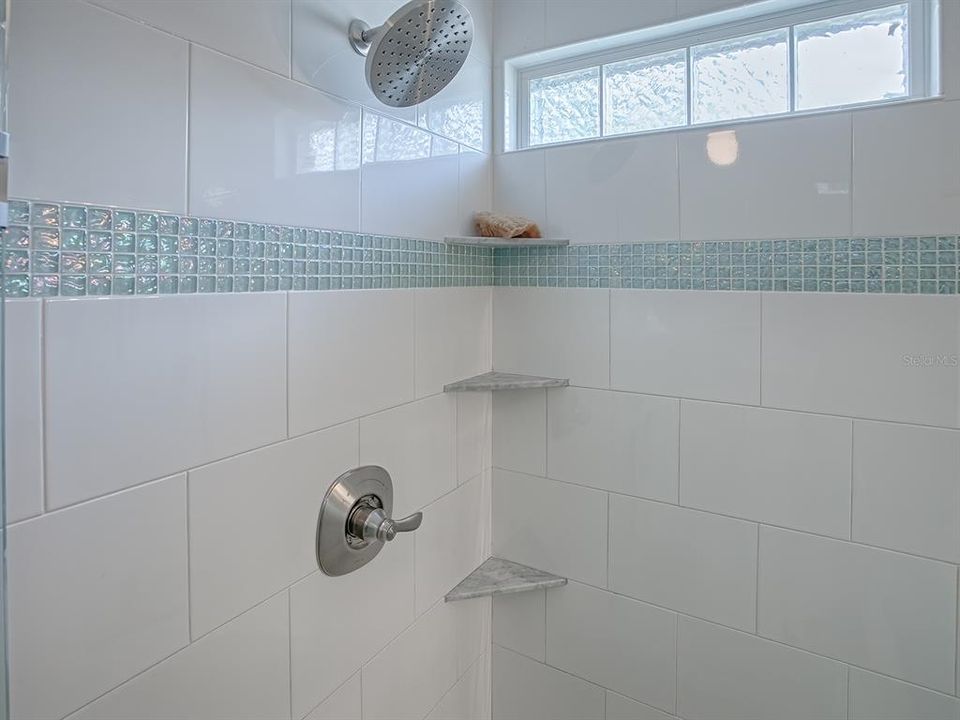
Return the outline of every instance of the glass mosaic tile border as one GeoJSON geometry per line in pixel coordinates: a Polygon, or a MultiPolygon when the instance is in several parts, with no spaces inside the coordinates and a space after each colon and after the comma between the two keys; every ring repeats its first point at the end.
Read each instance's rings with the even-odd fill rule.
{"type": "Polygon", "coordinates": [[[576,245],[559,248],[501,248],[495,252],[494,283],[503,286],[573,287],[659,289],[798,291],[863,293],[952,294],[958,293],[958,248],[960,240],[957,236],[923,237],[886,237],[704,242],[654,242],[630,244],[576,245]]]}
{"type": "Polygon", "coordinates": [[[424,240],[321,229],[221,220],[91,205],[19,200],[10,202],[9,226],[3,233],[3,289],[6,297],[158,294],[380,288],[480,286],[493,284],[493,258],[491,249],[455,246],[424,240]]]}

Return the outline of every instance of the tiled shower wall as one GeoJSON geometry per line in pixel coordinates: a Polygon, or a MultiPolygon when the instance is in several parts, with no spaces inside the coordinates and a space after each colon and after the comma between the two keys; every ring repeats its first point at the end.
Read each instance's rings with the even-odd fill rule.
{"type": "Polygon", "coordinates": [[[529,288],[496,288],[494,292],[494,366],[501,370],[570,377],[572,387],[494,395],[493,553],[570,577],[567,587],[494,601],[493,718],[687,718],[835,718],[857,720],[960,717],[957,669],[960,508],[960,303],[955,297],[529,288]]]}

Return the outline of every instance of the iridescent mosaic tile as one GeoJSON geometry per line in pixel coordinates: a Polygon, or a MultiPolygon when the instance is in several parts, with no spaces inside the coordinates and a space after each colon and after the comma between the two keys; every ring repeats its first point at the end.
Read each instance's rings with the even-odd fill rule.
{"type": "Polygon", "coordinates": [[[567,247],[496,249],[494,257],[494,284],[505,286],[669,289],[922,294],[957,294],[960,277],[958,262],[960,239],[955,236],[700,242],[666,242],[604,245],[574,245],[567,247]]]}
{"type": "Polygon", "coordinates": [[[493,284],[493,251],[486,248],[451,246],[442,243],[398,237],[179,216],[139,210],[34,201],[12,201],[10,209],[10,226],[3,234],[3,289],[7,297],[209,293],[219,292],[481,286],[493,284]]]}

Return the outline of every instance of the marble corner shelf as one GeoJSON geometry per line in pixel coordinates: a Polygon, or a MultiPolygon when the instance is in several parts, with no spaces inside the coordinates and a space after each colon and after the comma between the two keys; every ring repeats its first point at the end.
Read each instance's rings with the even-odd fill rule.
{"type": "Polygon", "coordinates": [[[526,238],[507,238],[463,236],[449,236],[444,239],[447,244],[485,247],[494,248],[537,247],[564,247],[570,244],[570,239],[526,238]]]}
{"type": "Polygon", "coordinates": [[[556,387],[565,387],[569,385],[569,379],[516,374],[493,371],[445,385],[444,392],[517,390],[556,387]]]}
{"type": "Polygon", "coordinates": [[[445,596],[446,602],[509,594],[562,586],[567,584],[566,578],[503,559],[490,557],[449,592],[445,596]]]}

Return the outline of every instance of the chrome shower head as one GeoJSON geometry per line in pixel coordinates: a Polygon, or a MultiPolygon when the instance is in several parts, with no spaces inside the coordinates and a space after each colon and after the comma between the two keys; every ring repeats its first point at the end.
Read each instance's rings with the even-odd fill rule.
{"type": "Polygon", "coordinates": [[[399,9],[382,25],[373,29],[360,20],[352,20],[349,27],[350,44],[358,54],[366,56],[366,79],[371,91],[384,104],[395,107],[408,107],[427,100],[445,87],[458,72],[467,58],[473,40],[473,20],[468,10],[458,0],[413,0],[399,9]]]}

